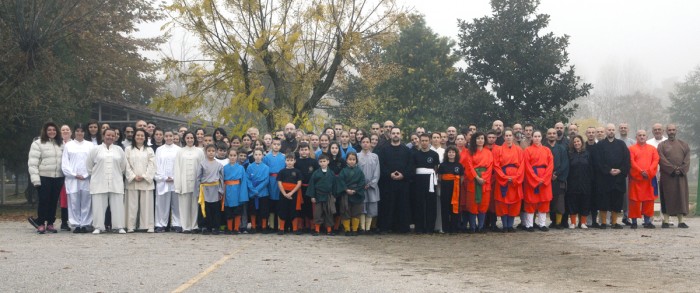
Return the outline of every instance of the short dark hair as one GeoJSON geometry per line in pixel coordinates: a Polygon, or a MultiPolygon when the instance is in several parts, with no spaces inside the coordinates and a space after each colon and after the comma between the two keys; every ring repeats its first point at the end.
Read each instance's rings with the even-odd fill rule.
{"type": "Polygon", "coordinates": [[[329,161],[329,159],[327,155],[326,154],[322,154],[318,157],[318,161],[323,160],[329,161]]]}
{"type": "Polygon", "coordinates": [[[216,149],[219,150],[227,150],[228,148],[228,146],[223,141],[219,141],[215,143],[216,149]]]}

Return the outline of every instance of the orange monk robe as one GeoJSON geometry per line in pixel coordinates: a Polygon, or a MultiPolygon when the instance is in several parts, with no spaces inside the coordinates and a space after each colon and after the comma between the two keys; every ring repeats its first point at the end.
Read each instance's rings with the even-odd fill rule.
{"type": "Polygon", "coordinates": [[[493,155],[488,149],[484,148],[473,155],[469,152],[465,152],[465,156],[460,158],[460,161],[465,169],[466,185],[467,195],[466,197],[467,211],[473,214],[484,213],[488,210],[490,200],[491,178],[493,170],[493,155]],[[480,203],[476,203],[476,186],[477,168],[485,168],[480,177],[485,181],[481,187],[481,199],[480,203]]]}
{"type": "Polygon", "coordinates": [[[523,192],[521,187],[525,177],[525,165],[523,159],[523,150],[518,145],[514,144],[510,147],[505,144],[494,151],[494,167],[495,179],[496,185],[493,192],[495,200],[507,204],[521,203],[523,196],[523,192]],[[506,195],[503,195],[504,187],[507,187],[506,195]],[[512,179],[509,184],[509,178],[512,179]]]}
{"type": "MultiPolygon", "coordinates": [[[[491,199],[489,204],[488,211],[492,213],[496,213],[496,201],[492,199],[494,199],[495,191],[498,188],[497,183],[495,179],[496,175],[495,170],[495,163],[494,164],[494,168],[492,168],[493,170],[491,174],[491,181],[490,192],[489,194],[491,199]]],[[[488,145],[488,150],[491,151],[493,157],[495,162],[495,152],[497,152],[501,147],[501,146],[494,144],[489,146],[488,145]]]]}
{"type": "Polygon", "coordinates": [[[659,156],[656,148],[649,144],[639,145],[640,144],[635,144],[629,147],[631,166],[629,176],[629,199],[638,202],[655,200],[654,191],[652,184],[652,179],[656,176],[659,162],[659,156]],[[648,177],[644,178],[642,174],[643,170],[647,172],[648,177]]]}
{"type": "Polygon", "coordinates": [[[551,185],[554,166],[553,160],[553,156],[549,148],[543,146],[534,144],[524,150],[523,158],[525,163],[524,201],[527,203],[540,203],[552,201],[552,190],[551,185]],[[537,173],[534,171],[534,167],[537,167],[537,173]],[[538,188],[539,182],[543,183],[538,188]]]}

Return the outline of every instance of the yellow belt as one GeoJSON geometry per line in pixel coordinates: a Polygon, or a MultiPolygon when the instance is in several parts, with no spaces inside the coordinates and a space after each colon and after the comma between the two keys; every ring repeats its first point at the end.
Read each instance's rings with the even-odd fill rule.
{"type": "Polygon", "coordinates": [[[205,205],[204,192],[204,188],[207,187],[215,186],[219,185],[219,181],[215,182],[203,183],[200,184],[198,202],[200,206],[202,212],[202,216],[206,218],[205,205]]]}

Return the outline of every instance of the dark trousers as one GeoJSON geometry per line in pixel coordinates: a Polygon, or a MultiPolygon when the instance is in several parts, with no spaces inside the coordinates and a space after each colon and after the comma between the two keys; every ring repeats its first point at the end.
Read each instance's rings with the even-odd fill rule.
{"type": "Polygon", "coordinates": [[[37,221],[39,225],[43,225],[45,221],[49,225],[53,225],[56,219],[56,210],[60,194],[64,181],[63,177],[54,178],[40,176],[40,183],[41,185],[38,189],[37,221]]]}
{"type": "MultiPolygon", "coordinates": [[[[206,217],[202,216],[201,228],[207,228],[210,230],[220,229],[221,200],[216,202],[205,202],[205,207],[206,217]]],[[[201,208],[200,211],[201,214],[201,208]]]]}
{"type": "Polygon", "coordinates": [[[424,233],[431,232],[435,229],[435,225],[437,210],[437,198],[435,192],[429,192],[430,179],[430,175],[416,175],[414,178],[413,201],[414,200],[413,206],[415,230],[418,233],[424,233]]]}
{"type": "Polygon", "coordinates": [[[379,226],[382,231],[388,231],[392,230],[396,232],[405,233],[410,231],[410,216],[409,183],[404,181],[389,180],[388,182],[383,182],[380,188],[381,195],[381,199],[379,202],[379,226]]]}
{"type": "Polygon", "coordinates": [[[458,228],[459,218],[459,214],[453,214],[453,208],[451,202],[452,196],[451,192],[451,188],[448,193],[446,189],[441,189],[442,192],[440,197],[441,211],[442,228],[443,232],[448,233],[456,233],[458,228]]]}

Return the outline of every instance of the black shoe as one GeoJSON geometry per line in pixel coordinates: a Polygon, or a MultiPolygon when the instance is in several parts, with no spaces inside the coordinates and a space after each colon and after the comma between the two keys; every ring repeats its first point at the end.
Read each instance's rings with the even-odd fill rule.
{"type": "Polygon", "coordinates": [[[183,233],[181,234],[192,234],[192,231],[190,230],[185,230],[181,232],[183,233]]]}
{"type": "Polygon", "coordinates": [[[661,229],[662,228],[666,229],[664,228],[670,228],[670,225],[667,223],[662,223],[661,229]]]}
{"type": "Polygon", "coordinates": [[[516,226],[517,229],[526,230],[526,226],[525,228],[524,224],[520,223],[516,226]]]}
{"type": "Polygon", "coordinates": [[[335,236],[336,234],[336,233],[332,231],[330,232],[329,232],[325,235],[330,236],[335,236]]]}
{"type": "Polygon", "coordinates": [[[203,233],[201,232],[205,229],[201,229],[197,228],[198,229],[193,229],[192,232],[194,234],[198,234],[203,233]]]}
{"type": "Polygon", "coordinates": [[[71,231],[71,229],[68,224],[64,223],[62,223],[60,227],[60,230],[63,231],[69,231],[67,232],[71,231]]]}
{"type": "Polygon", "coordinates": [[[656,228],[654,224],[650,223],[647,223],[642,226],[647,229],[652,229],[656,228]]]}
{"type": "Polygon", "coordinates": [[[319,236],[319,233],[315,231],[310,234],[313,236],[319,236]]]}
{"type": "Polygon", "coordinates": [[[218,235],[220,234],[220,230],[218,229],[213,229],[211,233],[213,235],[218,235]]]}
{"type": "Polygon", "coordinates": [[[33,217],[29,216],[27,219],[30,224],[36,229],[38,229],[39,225],[33,217]]]}
{"type": "Polygon", "coordinates": [[[511,227],[512,228],[508,228],[506,229],[507,233],[515,233],[516,231],[516,229],[515,229],[511,227]]]}
{"type": "Polygon", "coordinates": [[[607,229],[608,225],[606,224],[599,224],[597,228],[600,229],[607,229]]]}
{"type": "Polygon", "coordinates": [[[524,229],[528,232],[535,232],[535,228],[533,227],[528,227],[524,229]]]}
{"type": "Polygon", "coordinates": [[[300,229],[296,231],[294,231],[295,236],[296,235],[302,235],[303,233],[304,232],[300,229]]]}
{"type": "Polygon", "coordinates": [[[82,231],[82,228],[80,227],[76,227],[73,231],[74,234],[84,233],[82,231]]]}
{"type": "Polygon", "coordinates": [[[492,232],[504,232],[504,230],[500,228],[499,227],[494,225],[495,226],[493,226],[490,228],[492,232]]]}
{"type": "Polygon", "coordinates": [[[622,229],[625,227],[619,224],[614,224],[610,227],[613,229],[622,229]]]}
{"type": "Polygon", "coordinates": [[[592,223],[590,227],[591,228],[600,228],[600,224],[596,223],[592,223]]]}
{"type": "Polygon", "coordinates": [[[282,230],[278,230],[277,233],[277,235],[283,235],[286,233],[282,230]]]}
{"type": "Polygon", "coordinates": [[[622,220],[622,223],[627,226],[631,226],[633,224],[629,221],[630,220],[626,218],[622,220]]]}
{"type": "Polygon", "coordinates": [[[547,227],[552,228],[556,228],[556,226],[557,226],[555,222],[553,222],[547,227]]]}
{"type": "Polygon", "coordinates": [[[679,223],[678,226],[678,228],[689,228],[689,226],[685,223],[679,223]]]}
{"type": "Polygon", "coordinates": [[[550,229],[549,228],[545,226],[542,226],[538,229],[543,232],[548,232],[550,229]]]}
{"type": "Polygon", "coordinates": [[[201,228],[201,234],[204,235],[209,235],[210,233],[210,232],[207,228],[203,228],[202,230],[201,228]]]}
{"type": "Polygon", "coordinates": [[[631,226],[631,229],[637,229],[638,228],[638,224],[637,223],[633,223],[629,226],[631,226]]]}

